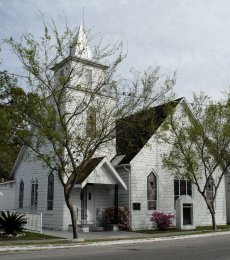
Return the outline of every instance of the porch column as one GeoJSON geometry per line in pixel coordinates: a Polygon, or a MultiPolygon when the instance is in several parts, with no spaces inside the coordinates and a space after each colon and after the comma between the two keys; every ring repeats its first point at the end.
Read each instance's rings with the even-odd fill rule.
{"type": "Polygon", "coordinates": [[[87,225],[87,184],[81,191],[81,224],[82,226],[87,225]]]}
{"type": "Polygon", "coordinates": [[[114,195],[114,224],[118,224],[118,184],[115,184],[114,195]]]}

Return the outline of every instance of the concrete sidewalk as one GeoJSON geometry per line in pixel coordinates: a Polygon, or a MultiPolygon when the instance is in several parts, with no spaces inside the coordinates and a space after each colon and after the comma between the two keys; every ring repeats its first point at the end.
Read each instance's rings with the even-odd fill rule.
{"type": "MultiPolygon", "coordinates": [[[[79,232],[79,239],[84,240],[100,240],[105,239],[103,240],[118,239],[125,239],[142,238],[146,238],[154,236],[151,234],[146,234],[134,232],[124,231],[101,231],[99,232],[79,232]]],[[[71,231],[57,231],[53,230],[43,229],[43,234],[49,235],[66,239],[71,240],[73,236],[71,231]]]]}

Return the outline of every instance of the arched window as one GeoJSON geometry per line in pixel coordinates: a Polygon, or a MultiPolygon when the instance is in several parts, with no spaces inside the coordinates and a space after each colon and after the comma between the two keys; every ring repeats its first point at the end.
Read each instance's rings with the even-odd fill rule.
{"type": "Polygon", "coordinates": [[[53,172],[51,172],[48,177],[47,195],[47,210],[53,210],[53,206],[54,194],[54,177],[53,172]]]}
{"type": "Polygon", "coordinates": [[[20,181],[19,190],[19,208],[23,208],[24,193],[24,184],[23,180],[20,181]]]}
{"type": "Polygon", "coordinates": [[[88,136],[92,138],[94,138],[96,135],[96,111],[93,107],[89,107],[88,111],[87,112],[86,130],[87,137],[88,136]]]}
{"type": "Polygon", "coordinates": [[[35,182],[32,178],[31,187],[31,208],[33,209],[37,209],[38,197],[38,182],[36,178],[35,182]]]}
{"type": "Polygon", "coordinates": [[[156,176],[152,171],[147,178],[147,206],[148,210],[156,210],[157,208],[157,178],[156,176]]]}
{"type": "Polygon", "coordinates": [[[85,72],[85,84],[88,86],[86,87],[91,87],[92,85],[92,70],[88,69],[86,69],[85,72]]]}
{"type": "Polygon", "coordinates": [[[213,198],[214,184],[214,180],[211,176],[207,182],[206,191],[206,195],[208,204],[211,204],[213,202],[213,198]]]}

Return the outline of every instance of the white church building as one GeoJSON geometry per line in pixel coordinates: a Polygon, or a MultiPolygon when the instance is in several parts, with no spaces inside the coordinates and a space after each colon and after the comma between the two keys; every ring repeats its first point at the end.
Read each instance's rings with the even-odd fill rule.
{"type": "MultiPolygon", "coordinates": [[[[151,216],[154,211],[176,214],[177,227],[184,229],[189,229],[203,225],[212,225],[211,216],[203,199],[194,186],[190,181],[176,179],[162,166],[162,155],[168,151],[167,145],[158,143],[156,136],[157,131],[161,131],[161,126],[168,116],[163,104],[138,113],[117,122],[117,129],[125,128],[125,131],[117,131],[116,143],[112,149],[91,159],[86,168],[84,177],[76,183],[71,197],[78,212],[78,224],[88,226],[93,229],[99,226],[103,226],[100,216],[107,208],[115,208],[115,213],[118,208],[127,208],[129,212],[129,223],[131,230],[152,228],[151,216]],[[158,120],[154,128],[148,127],[153,119],[158,120]],[[138,128],[138,131],[133,131],[134,127],[138,128]],[[130,129],[127,125],[131,125],[130,129]]],[[[11,173],[12,181],[0,183],[0,210],[14,210],[22,212],[43,213],[43,227],[58,230],[68,230],[71,225],[70,214],[65,202],[62,186],[57,175],[53,172],[45,168],[40,160],[32,160],[26,156],[29,148],[23,147],[20,152],[11,173]]],[[[226,177],[220,185],[216,199],[216,221],[218,225],[230,222],[230,178],[226,177]]],[[[85,52],[84,57],[78,58],[76,62],[87,64],[90,70],[105,70],[106,66],[92,62],[89,46],[85,46],[85,52]]],[[[176,111],[186,105],[186,101],[182,98],[173,102],[176,111]]],[[[81,26],[78,33],[79,40],[85,39],[83,28],[81,26]]],[[[66,62],[61,62],[55,73],[61,73],[66,62]]],[[[81,43],[86,45],[86,40],[81,43]]]]}

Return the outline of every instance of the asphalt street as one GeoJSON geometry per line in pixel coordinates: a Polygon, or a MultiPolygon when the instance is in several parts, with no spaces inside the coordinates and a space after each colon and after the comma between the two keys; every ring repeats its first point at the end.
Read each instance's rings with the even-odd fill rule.
{"type": "Polygon", "coordinates": [[[176,240],[135,244],[100,246],[76,248],[62,249],[19,252],[21,251],[14,252],[0,253],[0,260],[10,260],[14,259],[21,260],[31,259],[35,260],[39,259],[62,260],[60,259],[68,260],[72,259],[103,260],[113,260],[117,259],[122,260],[148,260],[146,259],[157,260],[210,260],[214,259],[223,260],[230,260],[230,235],[217,235],[219,236],[196,238],[190,238],[182,240],[176,240]]]}

